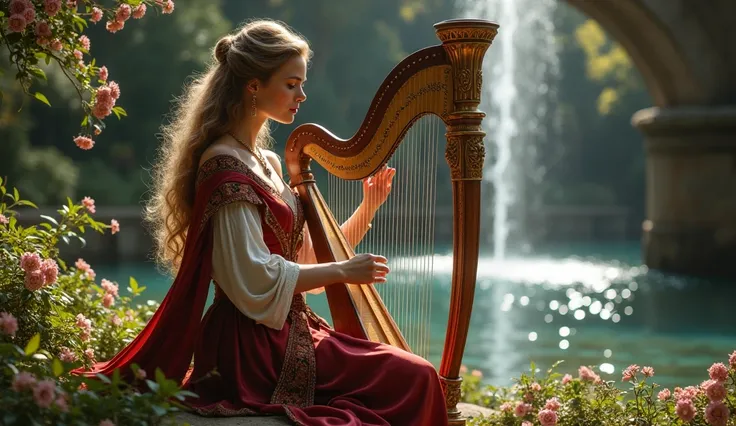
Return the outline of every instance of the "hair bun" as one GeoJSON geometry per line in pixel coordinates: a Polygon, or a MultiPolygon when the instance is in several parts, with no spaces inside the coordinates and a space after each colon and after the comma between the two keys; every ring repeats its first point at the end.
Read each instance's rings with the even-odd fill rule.
{"type": "Polygon", "coordinates": [[[232,45],[232,36],[227,36],[220,39],[217,44],[215,48],[215,57],[219,63],[226,63],[227,59],[227,55],[232,45]]]}

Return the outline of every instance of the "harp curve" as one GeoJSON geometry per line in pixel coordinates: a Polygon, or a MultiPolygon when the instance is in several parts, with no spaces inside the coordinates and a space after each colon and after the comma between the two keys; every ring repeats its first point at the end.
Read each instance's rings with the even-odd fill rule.
{"type": "MultiPolygon", "coordinates": [[[[472,19],[454,19],[435,24],[436,34],[442,44],[421,49],[401,61],[388,75],[380,86],[359,129],[348,139],[341,139],[320,125],[307,124],[296,127],[287,140],[285,158],[291,186],[298,190],[317,260],[323,262],[347,260],[355,255],[318,188],[310,165],[313,160],[333,175],[345,180],[358,180],[374,174],[389,160],[409,129],[424,115],[431,114],[440,117],[447,127],[445,158],[449,166],[452,183],[453,215],[453,251],[452,284],[447,327],[439,370],[445,394],[447,410],[451,424],[464,424],[465,420],[457,409],[460,396],[461,379],[459,373],[466,341],[474,295],[479,245],[480,213],[480,184],[485,153],[481,123],[486,114],[477,109],[480,102],[482,79],[482,61],[498,30],[498,24],[489,21],[472,19]]],[[[353,336],[394,345],[408,351],[412,351],[373,285],[355,285],[346,283],[327,286],[326,293],[335,329],[353,336]]]]}

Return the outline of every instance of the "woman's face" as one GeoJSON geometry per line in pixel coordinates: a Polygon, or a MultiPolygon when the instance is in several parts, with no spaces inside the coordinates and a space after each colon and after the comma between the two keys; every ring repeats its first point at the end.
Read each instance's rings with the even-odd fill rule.
{"type": "MultiPolygon", "coordinates": [[[[307,99],[304,90],[306,79],[307,62],[302,56],[296,56],[284,63],[274,74],[266,84],[261,84],[255,93],[257,113],[280,123],[289,124],[293,122],[301,103],[307,99]]],[[[252,107],[252,94],[250,99],[246,99],[248,110],[252,107]]]]}

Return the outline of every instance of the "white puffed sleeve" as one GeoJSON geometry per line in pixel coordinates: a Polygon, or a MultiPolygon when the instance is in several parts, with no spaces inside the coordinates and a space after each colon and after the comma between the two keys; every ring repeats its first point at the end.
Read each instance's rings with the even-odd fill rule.
{"type": "Polygon", "coordinates": [[[260,213],[255,205],[243,202],[238,202],[221,207],[213,218],[213,268],[212,277],[234,305],[245,315],[260,323],[277,330],[282,329],[289,311],[299,273],[298,263],[288,261],[281,256],[270,253],[264,241],[260,213]]]}

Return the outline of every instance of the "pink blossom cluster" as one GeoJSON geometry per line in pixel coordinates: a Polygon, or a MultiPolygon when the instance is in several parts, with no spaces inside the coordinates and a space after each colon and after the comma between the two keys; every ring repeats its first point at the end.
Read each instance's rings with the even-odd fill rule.
{"type": "Polygon", "coordinates": [[[118,298],[118,285],[106,279],[101,279],[101,286],[105,291],[102,301],[103,305],[107,308],[110,308],[114,304],[116,296],[118,298]]]}
{"type": "Polygon", "coordinates": [[[20,267],[25,273],[24,284],[27,289],[31,291],[36,291],[45,286],[51,285],[55,283],[58,277],[58,266],[54,259],[48,259],[42,260],[40,256],[36,253],[25,252],[20,259],[20,267]]]}
{"type": "Polygon", "coordinates": [[[599,375],[593,372],[590,368],[585,366],[581,366],[578,370],[580,380],[592,382],[598,384],[602,382],[602,380],[599,375]]]}
{"type": "MultiPolygon", "coordinates": [[[[8,28],[10,32],[20,32],[24,31],[26,27],[34,22],[36,18],[36,12],[35,7],[30,0],[11,0],[9,4],[9,9],[8,28]]],[[[49,16],[53,16],[50,12],[49,16]]],[[[57,10],[54,14],[59,11],[57,10]]]]}
{"type": "Polygon", "coordinates": [[[92,110],[92,114],[99,119],[103,119],[111,114],[116,102],[120,95],[120,89],[118,83],[111,81],[99,87],[95,95],[95,101],[92,110]]]}
{"type": "Polygon", "coordinates": [[[14,337],[18,329],[18,324],[16,318],[11,314],[3,311],[0,315],[0,332],[9,336],[14,337]]]}
{"type": "Polygon", "coordinates": [[[93,214],[96,213],[95,200],[89,197],[84,197],[82,200],[82,204],[89,212],[93,214]]]}
{"type": "Polygon", "coordinates": [[[82,259],[80,257],[75,263],[75,268],[82,273],[85,278],[92,280],[95,280],[96,274],[89,264],[82,259]]]}
{"type": "Polygon", "coordinates": [[[86,342],[90,340],[92,329],[92,325],[91,320],[87,318],[80,312],[76,317],[76,326],[81,329],[80,336],[80,341],[86,342]]]}
{"type": "Polygon", "coordinates": [[[59,359],[64,362],[71,363],[76,362],[77,358],[76,354],[68,348],[64,347],[60,347],[59,359]]]}
{"type": "Polygon", "coordinates": [[[15,375],[11,384],[12,390],[18,393],[28,391],[32,393],[33,399],[37,406],[41,408],[49,408],[54,404],[61,412],[67,412],[68,408],[67,395],[61,391],[57,391],[56,381],[50,379],[38,380],[31,372],[20,372],[15,375]]]}
{"type": "Polygon", "coordinates": [[[0,225],[5,225],[9,223],[9,219],[5,216],[6,215],[0,214],[0,225]]]}
{"type": "MultiPolygon", "coordinates": [[[[697,411],[694,401],[697,397],[704,394],[708,399],[708,404],[705,408],[704,415],[707,423],[714,426],[726,426],[730,412],[729,408],[724,402],[728,392],[725,386],[725,383],[729,376],[728,368],[722,363],[714,363],[708,370],[710,379],[703,382],[699,387],[691,386],[684,388],[676,387],[674,390],[674,397],[676,401],[676,406],[675,410],[678,417],[685,422],[690,422],[695,418],[697,411]]],[[[671,395],[669,390],[666,389],[660,392],[658,396],[660,400],[667,400],[671,395]]],[[[732,364],[732,359],[736,353],[736,350],[729,359],[729,364],[732,364]]]]}
{"type": "Polygon", "coordinates": [[[113,234],[113,235],[119,232],[120,231],[120,227],[119,222],[115,219],[111,219],[110,227],[111,229],[111,234],[113,234]]]}

